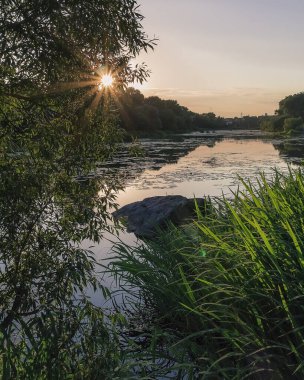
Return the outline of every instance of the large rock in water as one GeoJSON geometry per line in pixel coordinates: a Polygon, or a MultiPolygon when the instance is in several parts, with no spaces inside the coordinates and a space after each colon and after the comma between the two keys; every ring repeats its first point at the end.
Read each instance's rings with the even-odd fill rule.
{"type": "MultiPolygon", "coordinates": [[[[115,219],[126,218],[127,226],[127,231],[135,233],[136,236],[144,238],[153,238],[157,232],[157,227],[164,227],[170,221],[175,224],[178,225],[195,216],[195,208],[194,199],[190,199],[177,195],[170,196],[158,196],[147,198],[142,201],[132,203],[125,206],[113,213],[115,219]]],[[[203,207],[205,203],[205,199],[197,199],[198,207],[203,207]]]]}

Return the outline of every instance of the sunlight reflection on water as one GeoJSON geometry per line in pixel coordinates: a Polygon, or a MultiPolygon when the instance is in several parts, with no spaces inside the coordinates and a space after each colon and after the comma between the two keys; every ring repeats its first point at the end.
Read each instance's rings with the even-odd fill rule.
{"type": "MultiPolygon", "coordinates": [[[[144,140],[143,145],[149,152],[149,156],[144,159],[136,159],[125,157],[118,158],[116,163],[117,167],[123,167],[123,171],[128,171],[129,179],[124,190],[119,192],[117,196],[117,202],[121,206],[156,195],[182,195],[188,197],[198,197],[209,196],[214,197],[231,194],[231,190],[236,190],[239,183],[238,176],[254,181],[260,172],[264,172],[269,179],[272,175],[274,167],[284,171],[288,171],[288,162],[281,157],[270,140],[266,141],[255,139],[241,139],[237,140],[230,138],[217,142],[209,138],[204,139],[180,141],[144,140]],[[183,148],[186,153],[182,157],[183,148]]],[[[117,241],[117,238],[109,234],[105,234],[105,240],[100,244],[92,249],[98,261],[107,260],[114,254],[111,253],[112,241],[117,241]]],[[[133,234],[121,232],[120,239],[130,245],[136,244],[137,240],[133,234]]],[[[110,275],[106,275],[103,280],[105,285],[113,289],[117,289],[110,275]]],[[[98,293],[89,292],[93,302],[100,305],[104,303],[98,293]]],[[[117,295],[118,305],[121,301],[121,295],[117,295]]],[[[297,166],[291,164],[292,168],[297,166]]]]}
{"type": "Polygon", "coordinates": [[[158,170],[152,170],[146,169],[136,178],[128,184],[126,188],[118,194],[118,202],[121,206],[150,196],[159,195],[183,195],[187,197],[219,196],[223,193],[229,195],[230,189],[235,190],[239,184],[238,176],[249,179],[254,180],[257,176],[259,172],[264,172],[267,177],[271,177],[274,167],[278,168],[283,171],[286,171],[288,167],[287,163],[280,157],[278,152],[270,142],[266,142],[259,140],[238,140],[229,139],[216,143],[214,147],[202,145],[181,158],[175,163],[165,165],[158,170]]]}

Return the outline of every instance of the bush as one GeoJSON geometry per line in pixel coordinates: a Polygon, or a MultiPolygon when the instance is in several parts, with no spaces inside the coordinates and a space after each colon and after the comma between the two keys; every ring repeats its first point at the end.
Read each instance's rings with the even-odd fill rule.
{"type": "Polygon", "coordinates": [[[282,132],[284,129],[284,123],[287,116],[271,116],[273,117],[269,117],[262,120],[260,126],[262,131],[263,130],[269,132],[282,132]]]}
{"type": "Polygon", "coordinates": [[[284,120],[284,124],[283,129],[284,127],[284,132],[289,133],[299,133],[303,131],[304,129],[304,123],[302,118],[300,117],[296,117],[298,118],[288,118],[284,120]]]}

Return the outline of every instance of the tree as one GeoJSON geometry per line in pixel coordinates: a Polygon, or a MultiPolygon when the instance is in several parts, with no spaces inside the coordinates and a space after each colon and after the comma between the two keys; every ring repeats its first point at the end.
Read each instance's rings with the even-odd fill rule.
{"type": "Polygon", "coordinates": [[[148,133],[150,133],[154,131],[160,131],[162,128],[161,120],[160,119],[158,110],[154,107],[150,105],[147,104],[134,108],[134,123],[137,129],[141,131],[145,131],[148,133]]]}
{"type": "Polygon", "coordinates": [[[287,96],[279,102],[279,108],[276,112],[280,115],[287,115],[291,117],[300,117],[304,118],[304,92],[301,92],[296,94],[287,96]]]}
{"type": "Polygon", "coordinates": [[[14,73],[14,80],[22,84],[26,82],[27,87],[31,84],[44,87],[51,83],[64,80],[79,79],[84,75],[90,73],[100,65],[109,65],[112,70],[119,69],[121,77],[132,80],[139,75],[139,71],[132,71],[128,65],[130,57],[137,55],[140,50],[152,47],[152,41],[148,40],[140,23],[143,17],[138,11],[137,3],[133,0],[76,0],[72,2],[68,0],[39,0],[17,1],[3,0],[0,7],[1,64],[11,68],[14,73]]]}
{"type": "Polygon", "coordinates": [[[164,108],[164,101],[160,98],[157,96],[151,96],[147,98],[146,97],[145,101],[147,104],[155,107],[159,109],[164,108]]]}
{"type": "Polygon", "coordinates": [[[75,122],[79,119],[83,124],[83,117],[87,115],[86,109],[95,111],[99,103],[103,105],[104,95],[97,92],[102,74],[110,72],[115,78],[116,90],[135,80],[144,81],[149,74],[144,64],[132,67],[129,60],[136,56],[142,49],[146,50],[153,47],[155,40],[149,40],[142,28],[141,21],[143,17],[138,10],[137,2],[133,0],[83,0],[76,0],[72,2],[68,0],[43,0],[15,1],[5,0],[0,4],[0,33],[1,37],[0,56],[1,78],[5,84],[5,89],[0,90],[2,94],[24,100],[30,100],[40,104],[42,100],[48,99],[47,108],[51,103],[56,112],[64,109],[64,114],[75,122]]]}
{"type": "Polygon", "coordinates": [[[285,119],[288,117],[281,115],[283,116],[278,116],[266,117],[261,121],[260,126],[262,130],[270,132],[280,132],[284,131],[284,127],[285,119]]]}
{"type": "Polygon", "coordinates": [[[284,132],[291,134],[293,134],[302,133],[304,129],[304,123],[302,118],[300,117],[296,117],[298,118],[286,118],[284,122],[284,132]]]}
{"type": "Polygon", "coordinates": [[[128,87],[125,92],[122,93],[121,98],[122,106],[125,107],[134,107],[138,106],[143,105],[144,101],[144,95],[138,90],[131,87],[128,87]]]}
{"type": "Polygon", "coordinates": [[[120,136],[115,126],[115,118],[101,107],[112,100],[109,93],[99,93],[100,69],[113,72],[119,87],[133,79],[144,80],[147,73],[142,65],[132,70],[129,61],[131,57],[152,46],[140,25],[141,17],[135,0],[74,0],[37,0],[3,0],[0,5],[0,261],[0,285],[1,289],[0,338],[2,377],[6,379],[83,378],[115,378],[114,373],[119,367],[119,349],[113,335],[108,331],[104,312],[91,304],[85,297],[85,287],[90,286],[96,289],[100,286],[94,275],[94,258],[81,244],[85,238],[97,243],[108,226],[108,207],[115,204],[114,192],[120,184],[103,177],[92,179],[88,175],[96,172],[96,162],[110,157],[114,150],[113,143],[120,136]]]}

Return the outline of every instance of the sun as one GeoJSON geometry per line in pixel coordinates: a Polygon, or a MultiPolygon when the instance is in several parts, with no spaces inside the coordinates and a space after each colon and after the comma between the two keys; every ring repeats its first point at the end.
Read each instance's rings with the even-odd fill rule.
{"type": "Polygon", "coordinates": [[[106,74],[102,76],[98,87],[100,91],[103,88],[107,88],[112,87],[113,83],[114,83],[114,79],[112,75],[110,74],[106,74]]]}

